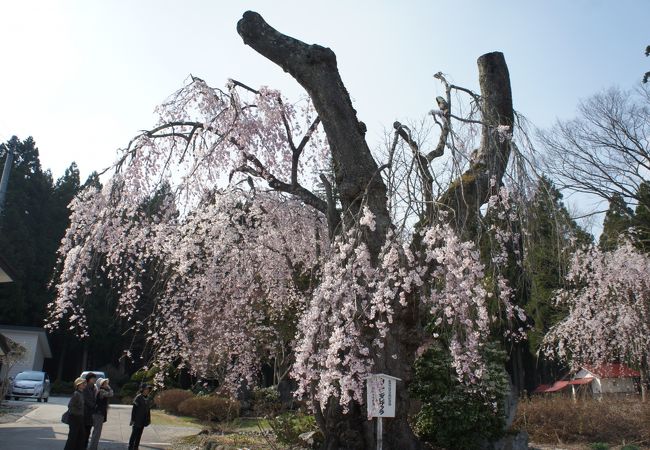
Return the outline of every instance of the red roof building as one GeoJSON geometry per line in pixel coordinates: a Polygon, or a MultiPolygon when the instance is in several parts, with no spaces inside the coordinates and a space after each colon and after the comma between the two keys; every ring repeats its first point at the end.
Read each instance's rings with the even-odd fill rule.
{"type": "Polygon", "coordinates": [[[589,385],[594,396],[600,396],[603,394],[635,394],[637,390],[634,379],[640,376],[639,372],[621,363],[608,363],[595,366],[583,366],[575,375],[572,380],[563,380],[557,381],[552,384],[543,384],[534,389],[533,393],[541,394],[562,392],[570,388],[572,395],[576,396],[576,389],[580,387],[589,385]]]}

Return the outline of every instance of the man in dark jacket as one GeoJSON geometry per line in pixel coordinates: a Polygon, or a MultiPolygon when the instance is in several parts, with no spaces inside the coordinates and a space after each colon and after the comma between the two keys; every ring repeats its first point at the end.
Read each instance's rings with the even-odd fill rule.
{"type": "Polygon", "coordinates": [[[86,375],[86,387],[83,391],[84,407],[84,422],[85,430],[84,449],[87,448],[89,439],[93,425],[93,415],[96,409],[96,389],[95,385],[97,376],[91,372],[86,375]]]}
{"type": "Polygon", "coordinates": [[[130,437],[128,449],[131,450],[137,450],[139,446],[140,441],[144,428],[149,425],[151,421],[150,410],[150,403],[148,398],[151,388],[148,384],[144,384],[140,386],[140,391],[134,399],[130,424],[132,427],[132,432],[130,437]]]}

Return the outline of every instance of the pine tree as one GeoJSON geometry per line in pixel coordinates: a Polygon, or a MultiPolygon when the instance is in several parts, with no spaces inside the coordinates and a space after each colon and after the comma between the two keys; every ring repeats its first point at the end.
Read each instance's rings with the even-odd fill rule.
{"type": "Polygon", "coordinates": [[[634,213],[627,205],[623,196],[619,194],[616,194],[610,199],[608,211],[606,213],[603,225],[603,231],[600,237],[599,244],[600,248],[605,251],[610,251],[616,248],[625,237],[630,237],[629,230],[634,224],[634,213]]]}
{"type": "Polygon", "coordinates": [[[638,248],[646,253],[650,253],[650,182],[647,181],[640,184],[637,194],[639,202],[636,207],[633,220],[634,226],[634,239],[638,248]]]}
{"type": "Polygon", "coordinates": [[[551,301],[554,291],[562,286],[569,263],[570,256],[576,248],[592,242],[592,236],[580,228],[572,218],[562,201],[562,195],[549,178],[541,177],[536,192],[528,209],[526,229],[528,233],[526,241],[528,242],[525,261],[525,266],[530,292],[526,307],[527,314],[534,322],[533,327],[529,334],[529,342],[531,353],[536,354],[543,337],[550,327],[564,316],[565,312],[555,307],[551,301]]]}
{"type": "Polygon", "coordinates": [[[0,236],[0,252],[10,261],[18,276],[15,282],[0,287],[0,322],[13,324],[42,326],[45,315],[45,307],[53,297],[48,294],[48,285],[57,247],[63,234],[54,239],[50,214],[52,207],[51,200],[53,185],[52,177],[49,171],[43,171],[40,164],[38,148],[31,137],[23,141],[14,136],[3,147],[1,164],[4,165],[7,149],[13,149],[14,159],[8,186],[0,236]]]}

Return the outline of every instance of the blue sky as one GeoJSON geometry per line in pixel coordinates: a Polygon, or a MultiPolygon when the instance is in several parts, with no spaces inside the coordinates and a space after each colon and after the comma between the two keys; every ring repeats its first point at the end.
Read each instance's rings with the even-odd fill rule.
{"type": "Polygon", "coordinates": [[[431,109],[440,88],[431,75],[442,70],[454,83],[478,89],[476,60],[483,52],[503,51],[510,69],[515,107],[538,126],[547,127],[557,118],[572,118],[578,101],[610,86],[633,87],[650,65],[642,52],[649,43],[650,0],[495,1],[333,1],[322,2],[274,1],[106,1],[20,0],[0,3],[2,63],[0,74],[0,138],[3,142],[15,133],[22,138],[33,135],[40,149],[43,165],[58,176],[74,159],[84,175],[111,164],[117,148],[125,145],[136,131],[151,126],[153,108],[181,85],[190,72],[215,85],[223,85],[230,76],[253,86],[264,84],[280,88],[290,96],[301,95],[301,88],[285,73],[244,45],[235,31],[236,23],[246,9],[256,10],[281,31],[305,41],[331,47],[337,55],[340,71],[362,120],[368,125],[370,146],[379,144],[383,131],[395,120],[418,119],[431,109]]]}

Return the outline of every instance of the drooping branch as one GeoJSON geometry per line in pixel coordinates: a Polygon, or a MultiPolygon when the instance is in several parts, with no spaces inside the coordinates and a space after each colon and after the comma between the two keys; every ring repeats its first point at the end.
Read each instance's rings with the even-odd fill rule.
{"type": "Polygon", "coordinates": [[[418,144],[413,140],[408,131],[407,127],[403,126],[400,122],[396,121],[393,125],[396,135],[400,136],[409,146],[413,153],[419,174],[422,179],[422,185],[425,207],[425,213],[424,222],[431,222],[434,214],[433,183],[434,179],[430,171],[429,164],[429,158],[421,153],[418,144]]]}
{"type": "Polygon", "coordinates": [[[294,185],[298,183],[298,165],[299,159],[306,145],[319,124],[321,119],[317,116],[306,132],[298,146],[293,148],[292,159],[292,163],[291,180],[294,185]]]}
{"type": "MultiPolygon", "coordinates": [[[[324,214],[328,215],[328,206],[327,202],[318,197],[310,191],[297,183],[293,184],[283,182],[270,172],[255,155],[247,151],[239,144],[235,138],[230,139],[232,144],[238,147],[247,161],[253,164],[254,167],[243,165],[236,169],[235,171],[246,173],[265,180],[271,188],[277,191],[287,193],[295,196],[304,202],[304,203],[313,207],[324,214]]],[[[232,172],[230,176],[232,179],[232,172]]]]}

